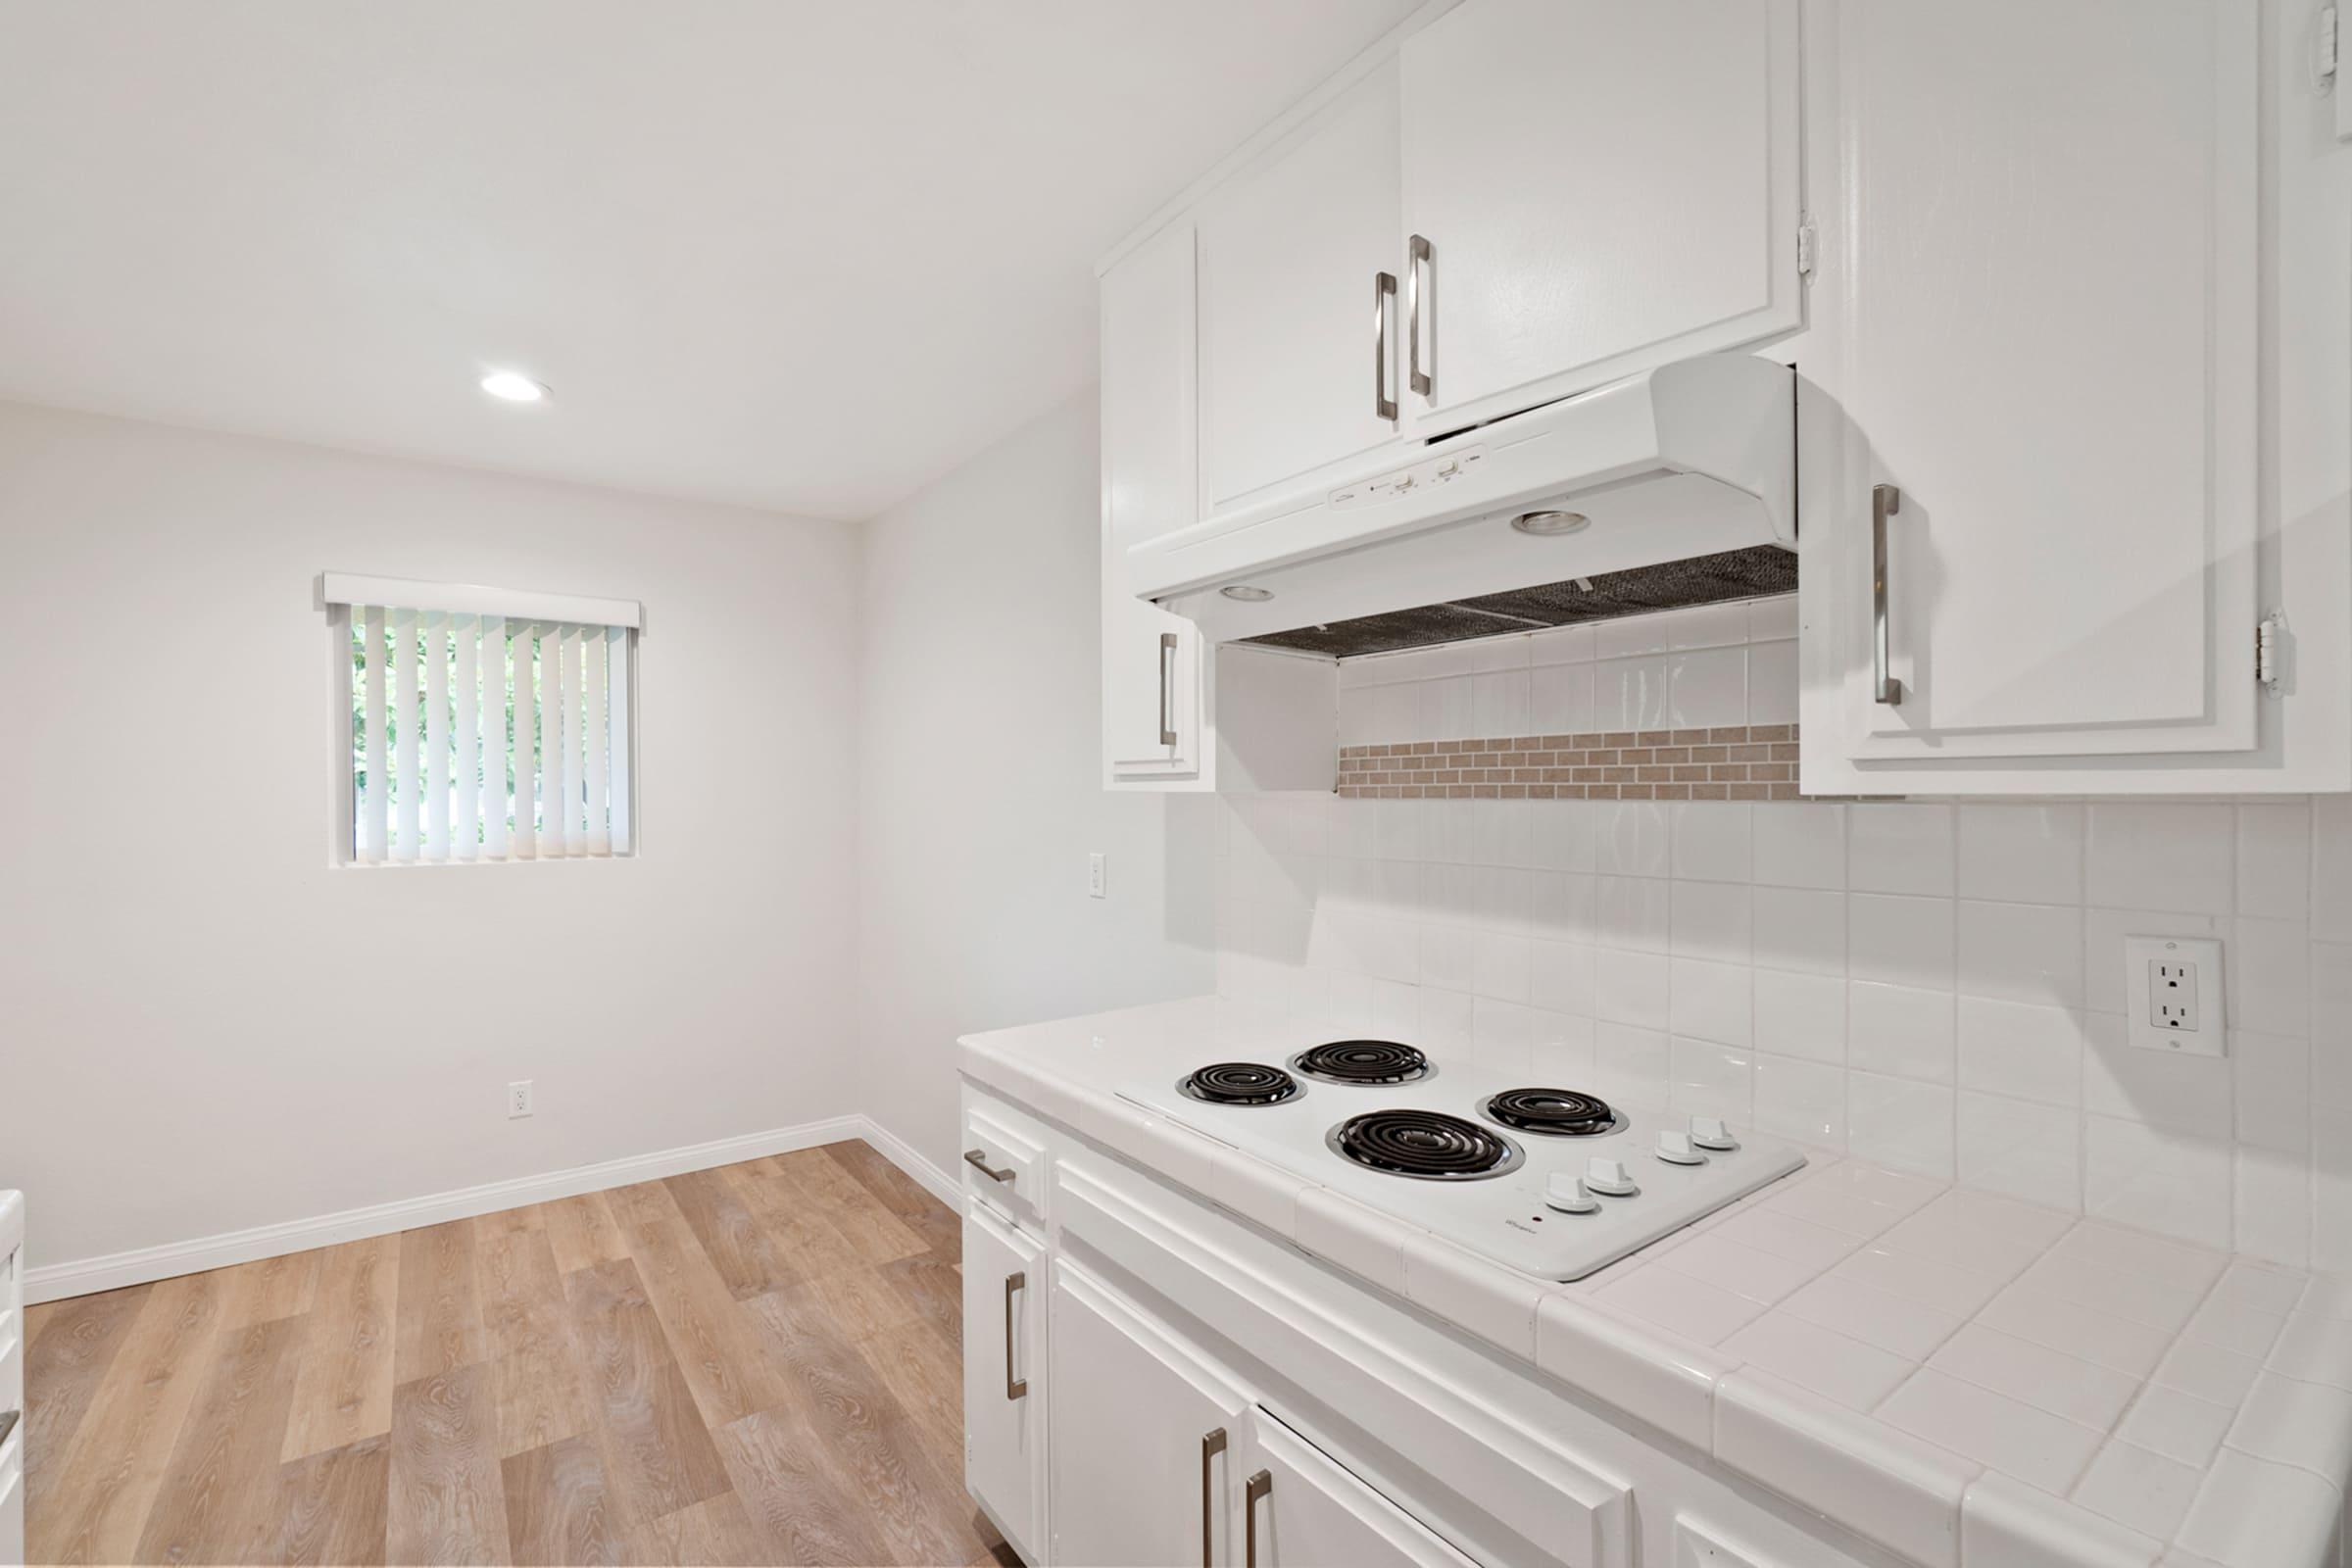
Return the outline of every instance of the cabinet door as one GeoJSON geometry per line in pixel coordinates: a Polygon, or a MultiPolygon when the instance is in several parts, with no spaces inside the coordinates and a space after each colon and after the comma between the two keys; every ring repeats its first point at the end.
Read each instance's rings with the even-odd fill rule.
{"type": "Polygon", "coordinates": [[[1396,282],[1399,273],[1397,69],[1393,59],[1382,64],[1208,197],[1198,214],[1201,511],[1209,518],[1306,487],[1322,472],[1397,439],[1396,282]]]}
{"type": "Polygon", "coordinates": [[[1128,548],[1197,520],[1194,233],[1190,220],[1179,220],[1121,260],[1101,279],[1102,585],[1102,741],[1108,785],[1206,786],[1209,749],[1201,641],[1194,624],[1133,595],[1125,572],[1128,548]]]}
{"type": "Polygon", "coordinates": [[[1239,1487],[1235,1452],[1245,1442],[1246,1398],[1164,1331],[1066,1260],[1056,1266],[1053,1302],[1054,1561],[1090,1565],[1227,1564],[1241,1561],[1232,1537],[1239,1487]]]}
{"type": "MultiPolygon", "coordinates": [[[[1821,391],[1801,417],[1808,753],[1950,769],[1954,786],[1981,760],[2234,752],[2258,744],[2254,668],[2258,484],[2259,8],[2236,0],[1976,0],[1966,5],[1841,4],[1823,9],[1823,179],[1840,183],[1816,283],[1817,334],[1797,358],[1821,391]],[[1874,514],[1873,484],[1894,486],[1883,526],[1874,514]]],[[[1854,789],[1808,763],[1807,788],[1854,789]]]]}
{"type": "Polygon", "coordinates": [[[1206,787],[1208,740],[1203,642],[1195,623],[1128,595],[1114,582],[1104,583],[1102,642],[1103,721],[1107,782],[1113,786],[1206,787]]]}
{"type": "Polygon", "coordinates": [[[22,1298],[23,1254],[21,1247],[0,1257],[0,1564],[20,1564],[25,1561],[24,1469],[27,1439],[23,1418],[25,1406],[24,1386],[24,1337],[22,1298]]]}
{"type": "Polygon", "coordinates": [[[1472,1568],[1472,1561],[1285,1424],[1261,1411],[1253,1412],[1253,1440],[1248,1462],[1254,1467],[1245,1485],[1245,1557],[1259,1568],[1472,1568]]]}
{"type": "Polygon", "coordinates": [[[1044,1520],[1047,1374],[1046,1255],[1041,1244],[972,1201],[962,1228],[964,1411],[967,1489],[1026,1561],[1039,1560],[1033,1553],[1044,1520]]]}
{"type": "Polygon", "coordinates": [[[1511,413],[1671,361],[1758,342],[1801,325],[1797,0],[1470,0],[1401,44],[1403,231],[1430,244],[1404,283],[1422,297],[1417,351],[1430,390],[1406,393],[1408,434],[1428,435],[1511,413]]]}

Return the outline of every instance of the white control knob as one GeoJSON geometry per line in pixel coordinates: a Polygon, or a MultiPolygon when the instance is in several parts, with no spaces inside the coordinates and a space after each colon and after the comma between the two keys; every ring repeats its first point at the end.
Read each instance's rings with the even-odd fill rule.
{"type": "Polygon", "coordinates": [[[1679,1165],[1693,1166],[1705,1164],[1707,1155],[1694,1148],[1691,1135],[1686,1132],[1662,1129],[1657,1135],[1656,1157],[1663,1161],[1679,1165]]]}
{"type": "Polygon", "coordinates": [[[1589,1157],[1583,1185],[1592,1192],[1613,1197],[1629,1197],[1638,1194],[1638,1186],[1620,1159],[1598,1155],[1589,1157]]]}
{"type": "Polygon", "coordinates": [[[1599,1201],[1589,1194],[1584,1181],[1564,1173],[1554,1173],[1547,1179],[1544,1200],[1548,1207],[1565,1213],[1580,1214],[1594,1212],[1600,1207],[1599,1201]]]}
{"type": "Polygon", "coordinates": [[[1690,1142],[1702,1149],[1728,1152],[1738,1149],[1739,1144],[1721,1118],[1712,1116],[1692,1116],[1690,1126],[1690,1142]]]}

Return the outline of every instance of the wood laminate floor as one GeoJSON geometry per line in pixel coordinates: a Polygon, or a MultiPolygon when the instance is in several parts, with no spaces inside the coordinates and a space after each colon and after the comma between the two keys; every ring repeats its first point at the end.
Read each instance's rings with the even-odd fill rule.
{"type": "Polygon", "coordinates": [[[962,1489],[959,1232],[956,1216],[862,1142],[850,1142],[39,1306],[27,1311],[27,1550],[31,1563],[962,1564],[1013,1560],[962,1489]]]}

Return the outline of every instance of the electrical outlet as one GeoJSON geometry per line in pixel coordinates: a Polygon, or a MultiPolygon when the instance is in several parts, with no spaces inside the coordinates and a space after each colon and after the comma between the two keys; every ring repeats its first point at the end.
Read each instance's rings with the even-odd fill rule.
{"type": "Polygon", "coordinates": [[[507,1087],[507,1113],[510,1120],[533,1116],[533,1082],[528,1080],[511,1082],[507,1087]]]}
{"type": "Polygon", "coordinates": [[[2125,940],[2125,993],[2130,1038],[2133,1046],[2179,1054],[2219,1056],[2226,1055],[2226,1015],[2223,997],[2223,949],[2216,940],[2129,935],[2125,940]]]}
{"type": "Polygon", "coordinates": [[[1089,854],[1089,870],[1088,893],[1091,898],[1102,899],[1106,898],[1106,858],[1104,854],[1098,852],[1089,854]]]}

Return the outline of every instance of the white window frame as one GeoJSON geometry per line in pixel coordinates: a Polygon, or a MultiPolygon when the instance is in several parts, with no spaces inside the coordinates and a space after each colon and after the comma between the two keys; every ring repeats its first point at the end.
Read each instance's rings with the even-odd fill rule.
{"type": "Polygon", "coordinates": [[[355,606],[504,616],[510,620],[552,621],[625,628],[626,748],[611,764],[625,771],[630,845],[626,855],[546,857],[540,859],[628,861],[645,854],[643,778],[640,765],[639,662],[645,616],[641,601],[556,594],[458,583],[325,571],[315,582],[315,607],[324,612],[328,626],[328,694],[333,741],[329,779],[331,794],[329,862],[333,867],[369,870],[541,863],[521,858],[363,861],[357,846],[357,793],[351,759],[355,742],[351,688],[351,618],[355,606]]]}

